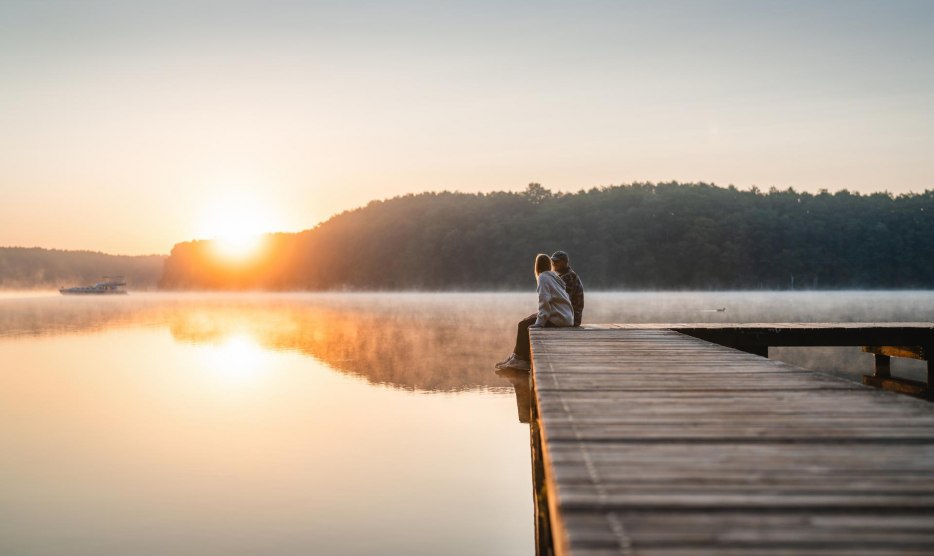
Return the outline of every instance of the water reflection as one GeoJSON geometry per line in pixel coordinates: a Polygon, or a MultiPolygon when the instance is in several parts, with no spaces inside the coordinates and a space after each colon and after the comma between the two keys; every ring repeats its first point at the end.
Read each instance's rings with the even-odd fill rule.
{"type": "Polygon", "coordinates": [[[530,372],[513,369],[501,369],[496,371],[497,375],[507,380],[512,384],[515,394],[519,422],[529,424],[531,417],[531,381],[530,372]]]}
{"type": "MultiPolygon", "coordinates": [[[[515,321],[535,308],[534,294],[139,294],[120,299],[99,299],[51,297],[3,299],[0,314],[0,336],[81,334],[128,326],[168,327],[174,339],[188,343],[223,344],[236,336],[240,345],[248,340],[265,349],[294,351],[316,358],[332,368],[382,385],[418,391],[449,391],[508,388],[508,381],[493,374],[490,364],[503,358],[511,350],[515,321]]],[[[652,292],[646,293],[589,293],[585,322],[712,322],[925,321],[934,313],[934,292],[652,292]]],[[[854,348],[774,348],[771,357],[858,380],[861,373],[872,373],[872,358],[854,348]]],[[[922,362],[895,359],[893,371],[908,378],[922,377],[926,371],[922,362]]]]}
{"type": "Polygon", "coordinates": [[[44,554],[49,556],[274,554],[278,555],[448,554],[530,554],[534,550],[527,425],[517,423],[511,387],[493,373],[483,348],[499,354],[501,337],[480,310],[412,298],[391,298],[382,306],[372,298],[352,297],[345,304],[313,296],[134,296],[133,300],[13,300],[0,303],[0,527],[0,554],[44,554]]]}
{"type": "Polygon", "coordinates": [[[229,337],[248,335],[265,348],[296,351],[313,357],[338,370],[360,376],[375,383],[410,389],[444,391],[500,386],[490,369],[491,357],[504,342],[496,327],[457,315],[413,311],[385,312],[356,307],[339,309],[320,305],[293,307],[242,306],[187,309],[171,313],[167,324],[174,338],[180,341],[196,343],[224,343],[229,337]]]}
{"type": "Polygon", "coordinates": [[[244,383],[256,378],[262,372],[264,360],[263,348],[256,343],[251,336],[243,334],[234,334],[224,339],[222,343],[209,346],[204,351],[204,356],[200,366],[206,369],[210,370],[218,381],[232,383],[244,383]]]}
{"type": "Polygon", "coordinates": [[[233,361],[249,353],[233,354],[251,342],[265,349],[294,351],[310,356],[337,370],[361,377],[371,382],[410,390],[451,391],[481,388],[502,390],[506,385],[493,374],[491,366],[511,344],[512,322],[500,316],[514,306],[516,315],[527,310],[528,296],[488,294],[457,296],[359,294],[355,295],[185,296],[141,295],[129,300],[44,299],[7,301],[0,317],[0,335],[45,335],[76,334],[129,326],[167,327],[175,339],[184,343],[223,345],[233,361]]]}

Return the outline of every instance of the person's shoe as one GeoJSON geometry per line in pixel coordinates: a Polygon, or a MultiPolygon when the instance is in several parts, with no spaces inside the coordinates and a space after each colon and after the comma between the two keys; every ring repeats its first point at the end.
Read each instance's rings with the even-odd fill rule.
{"type": "Polygon", "coordinates": [[[515,357],[508,363],[507,367],[503,367],[522,371],[530,371],[530,362],[519,358],[515,357]]]}
{"type": "Polygon", "coordinates": [[[500,369],[504,368],[508,368],[508,364],[516,358],[516,354],[512,352],[508,357],[501,361],[495,364],[495,368],[500,369]]]}

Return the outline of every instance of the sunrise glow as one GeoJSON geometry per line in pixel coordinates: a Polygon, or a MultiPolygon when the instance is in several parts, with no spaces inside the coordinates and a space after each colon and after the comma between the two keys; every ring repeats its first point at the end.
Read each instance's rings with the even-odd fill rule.
{"type": "Polygon", "coordinates": [[[199,237],[213,240],[215,249],[218,255],[226,259],[239,260],[250,258],[260,252],[264,242],[264,234],[281,230],[281,223],[276,211],[258,194],[251,191],[241,191],[233,193],[226,193],[219,199],[210,202],[203,215],[199,237]]]}
{"type": "Polygon", "coordinates": [[[240,259],[247,258],[255,254],[259,251],[264,239],[261,235],[223,235],[215,238],[214,243],[217,253],[225,258],[240,259]]]}

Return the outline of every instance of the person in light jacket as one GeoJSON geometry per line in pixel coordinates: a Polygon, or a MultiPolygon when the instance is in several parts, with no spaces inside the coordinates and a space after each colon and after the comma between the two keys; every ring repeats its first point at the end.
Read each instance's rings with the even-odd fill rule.
{"type": "Polygon", "coordinates": [[[560,276],[552,270],[552,258],[545,254],[540,254],[536,256],[534,269],[537,281],[538,301],[539,308],[537,313],[520,322],[517,328],[517,337],[513,354],[505,360],[495,366],[499,369],[508,368],[522,370],[530,370],[530,361],[529,328],[560,327],[569,327],[574,325],[574,311],[564,282],[560,276]]]}
{"type": "Polygon", "coordinates": [[[538,283],[537,287],[539,303],[539,308],[536,320],[529,328],[541,328],[546,326],[569,327],[574,325],[574,310],[564,281],[553,269],[551,257],[541,254],[536,257],[535,269],[538,283]]]}

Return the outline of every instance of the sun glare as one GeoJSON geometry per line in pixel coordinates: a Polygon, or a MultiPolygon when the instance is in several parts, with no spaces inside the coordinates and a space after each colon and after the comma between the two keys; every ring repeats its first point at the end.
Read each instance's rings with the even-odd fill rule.
{"type": "Polygon", "coordinates": [[[212,239],[217,254],[227,259],[238,260],[249,258],[260,251],[264,242],[264,234],[272,232],[279,228],[271,210],[258,198],[251,195],[227,193],[221,198],[211,202],[202,220],[200,236],[212,239]]]}
{"type": "Polygon", "coordinates": [[[214,238],[214,244],[218,253],[227,258],[246,258],[258,252],[263,242],[261,235],[224,235],[214,238]]]}
{"type": "Polygon", "coordinates": [[[265,351],[249,336],[245,334],[235,334],[218,345],[211,346],[205,350],[206,360],[206,365],[218,382],[230,384],[242,384],[255,381],[261,373],[266,357],[265,351]]]}

